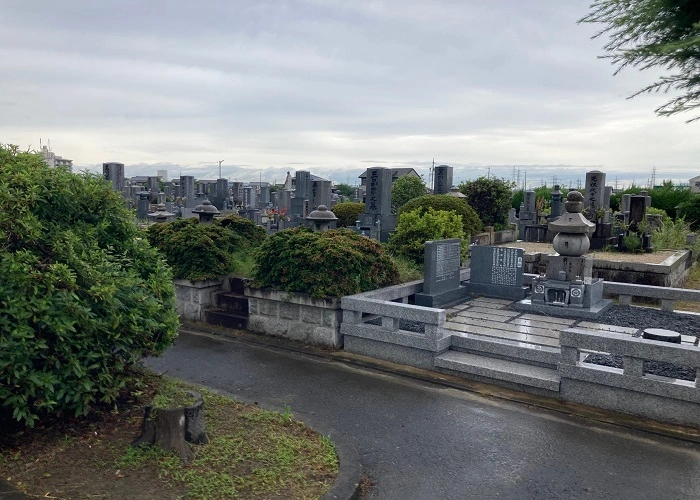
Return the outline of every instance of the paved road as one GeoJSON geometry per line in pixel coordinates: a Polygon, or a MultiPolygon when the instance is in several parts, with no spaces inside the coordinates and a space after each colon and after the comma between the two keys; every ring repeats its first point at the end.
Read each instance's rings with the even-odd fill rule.
{"type": "Polygon", "coordinates": [[[376,483],[370,499],[564,499],[569,498],[700,499],[700,445],[599,424],[591,424],[581,419],[507,402],[493,400],[462,391],[311,357],[219,338],[183,333],[162,358],[149,360],[151,366],[170,375],[234,394],[237,398],[276,410],[290,404],[294,416],[355,445],[364,469],[376,483]]]}

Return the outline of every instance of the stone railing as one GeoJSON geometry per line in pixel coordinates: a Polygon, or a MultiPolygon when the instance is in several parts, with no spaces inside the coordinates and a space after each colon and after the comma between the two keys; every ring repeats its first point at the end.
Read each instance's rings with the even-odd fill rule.
{"type": "Polygon", "coordinates": [[[604,282],[604,293],[609,296],[617,296],[619,305],[631,305],[632,297],[651,298],[660,300],[662,311],[674,311],[676,300],[692,302],[700,302],[700,290],[673,288],[642,285],[614,282],[604,282]]]}
{"type": "Polygon", "coordinates": [[[423,290],[423,280],[394,286],[342,298],[343,319],[341,327],[345,351],[430,369],[434,368],[435,355],[449,349],[451,336],[444,331],[443,326],[446,319],[446,310],[413,305],[408,303],[411,297],[423,290]]]}
{"type": "Polygon", "coordinates": [[[571,328],[560,333],[561,359],[558,369],[561,378],[560,393],[562,399],[659,420],[694,426],[700,425],[700,387],[697,382],[697,370],[700,366],[700,348],[692,345],[682,345],[643,339],[609,332],[600,332],[571,328]],[[644,361],[652,361],[690,368],[696,372],[695,381],[688,381],[656,375],[645,374],[644,361]],[[586,354],[592,352],[622,356],[623,368],[613,368],[584,362],[586,354]]]}

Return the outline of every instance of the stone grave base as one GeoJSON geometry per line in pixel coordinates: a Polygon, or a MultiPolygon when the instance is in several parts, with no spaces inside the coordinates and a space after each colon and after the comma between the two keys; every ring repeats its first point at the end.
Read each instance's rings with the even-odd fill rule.
{"type": "Polygon", "coordinates": [[[468,294],[467,288],[464,286],[459,286],[458,288],[432,294],[424,293],[415,293],[415,305],[436,308],[446,308],[461,302],[465,300],[468,294]]]}
{"type": "Polygon", "coordinates": [[[520,300],[525,298],[529,293],[531,287],[527,285],[521,287],[513,286],[495,285],[491,284],[464,282],[464,285],[467,289],[468,293],[476,295],[480,295],[488,297],[516,300],[520,300]]]}
{"type": "Polygon", "coordinates": [[[544,303],[533,304],[530,299],[525,299],[518,302],[514,303],[514,308],[519,311],[548,315],[567,318],[580,319],[594,319],[609,309],[613,305],[613,301],[609,299],[603,299],[593,305],[589,308],[583,308],[556,306],[544,303]]]}

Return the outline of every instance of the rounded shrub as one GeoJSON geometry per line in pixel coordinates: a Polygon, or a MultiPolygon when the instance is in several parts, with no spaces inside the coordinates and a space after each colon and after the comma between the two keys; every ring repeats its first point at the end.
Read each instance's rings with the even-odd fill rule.
{"type": "Polygon", "coordinates": [[[426,241],[456,238],[462,238],[462,253],[466,256],[468,244],[464,237],[461,217],[452,211],[442,211],[429,208],[424,213],[419,209],[409,212],[402,212],[399,218],[396,231],[392,233],[387,244],[387,249],[394,254],[405,258],[416,264],[422,265],[424,261],[424,250],[426,241]]]}
{"type": "Polygon", "coordinates": [[[196,281],[204,280],[226,276],[235,270],[237,263],[234,253],[246,245],[244,239],[232,231],[215,222],[211,224],[200,224],[198,218],[188,218],[166,223],[151,225],[147,231],[149,242],[161,252],[172,269],[175,278],[196,281]]]}
{"type": "Polygon", "coordinates": [[[313,232],[306,228],[294,228],[276,233],[268,237],[255,253],[256,267],[255,265],[253,286],[270,288],[292,292],[308,293],[312,298],[321,298],[349,295],[371,290],[398,282],[398,271],[394,263],[384,252],[380,244],[375,241],[346,229],[333,230],[325,232],[313,232]]]}
{"type": "Polygon", "coordinates": [[[242,238],[245,243],[252,247],[256,247],[263,243],[266,236],[265,229],[257,225],[250,220],[236,215],[229,215],[220,219],[215,219],[214,222],[231,231],[242,238]]]}
{"type": "Polygon", "coordinates": [[[428,208],[439,211],[452,211],[462,217],[463,230],[465,239],[469,239],[469,237],[480,232],[483,227],[481,220],[476,212],[464,199],[446,195],[425,195],[407,202],[399,211],[399,215],[408,212],[419,209],[421,213],[427,212],[428,208]]]}
{"type": "MultiPolygon", "coordinates": [[[[508,216],[513,196],[513,191],[514,184],[510,181],[493,177],[479,177],[478,179],[466,181],[460,184],[460,191],[466,195],[466,201],[477,213],[484,224],[488,226],[494,226],[498,227],[505,226],[508,221],[508,216]]],[[[550,200],[552,195],[548,193],[550,200]]]]}
{"type": "Polygon", "coordinates": [[[134,374],[131,368],[142,356],[159,354],[173,342],[178,325],[171,271],[156,251],[145,241],[124,201],[101,176],[87,173],[78,175],[61,168],[49,169],[39,154],[21,152],[14,146],[0,146],[0,329],[0,422],[11,419],[28,426],[47,416],[64,414],[85,415],[97,404],[114,402],[134,374]]]}
{"type": "Polygon", "coordinates": [[[364,213],[365,209],[365,204],[361,202],[343,202],[333,206],[332,210],[338,219],[337,224],[338,228],[355,226],[358,218],[360,214],[364,213]]]}

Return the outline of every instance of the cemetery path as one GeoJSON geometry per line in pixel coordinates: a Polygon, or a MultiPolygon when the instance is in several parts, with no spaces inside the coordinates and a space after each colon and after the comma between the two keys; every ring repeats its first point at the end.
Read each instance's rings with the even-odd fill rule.
{"type": "Polygon", "coordinates": [[[700,497],[700,444],[590,422],[581,418],[480,396],[472,393],[298,353],[183,330],[176,342],[161,358],[147,360],[147,365],[169,375],[233,394],[238,399],[278,410],[289,404],[294,415],[335,439],[351,443],[358,451],[362,468],[376,483],[368,498],[385,499],[500,499],[595,498],[676,499],[700,497]]]}

